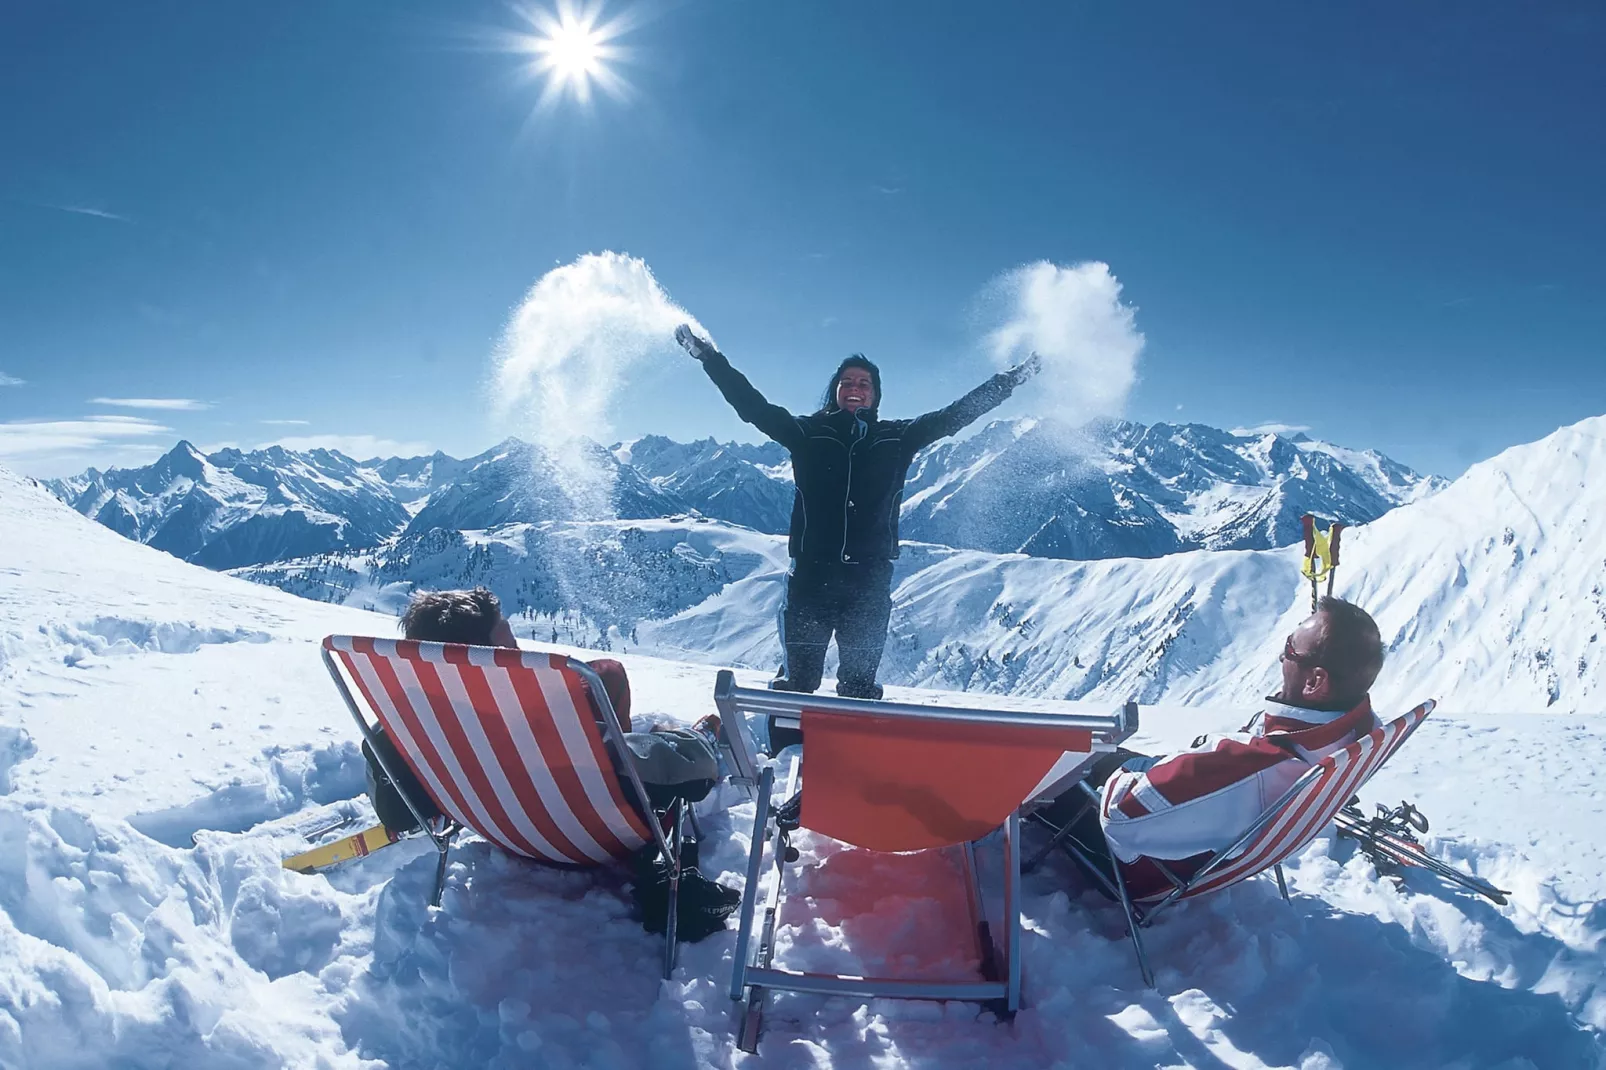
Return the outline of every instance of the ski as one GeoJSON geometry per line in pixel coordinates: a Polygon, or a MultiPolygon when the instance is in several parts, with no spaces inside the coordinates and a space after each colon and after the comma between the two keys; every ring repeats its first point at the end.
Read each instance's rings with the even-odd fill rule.
{"type": "Polygon", "coordinates": [[[1414,834],[1428,830],[1427,818],[1406,801],[1392,811],[1378,803],[1376,816],[1368,819],[1360,807],[1358,797],[1353,797],[1335,818],[1339,834],[1357,840],[1381,875],[1397,876],[1404,868],[1420,868],[1485,897],[1499,905],[1506,905],[1510,893],[1428,854],[1414,834]]]}
{"type": "Polygon", "coordinates": [[[355,834],[312,849],[285,859],[282,863],[284,868],[304,873],[308,873],[356,858],[364,857],[375,851],[400,841],[400,837],[381,824],[355,834]]]}

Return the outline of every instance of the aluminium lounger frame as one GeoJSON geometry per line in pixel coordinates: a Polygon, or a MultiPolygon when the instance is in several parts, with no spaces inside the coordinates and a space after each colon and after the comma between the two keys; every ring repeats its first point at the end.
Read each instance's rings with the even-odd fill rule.
{"type": "MultiPolygon", "coordinates": [[[[1002,918],[1006,931],[1002,942],[996,941],[989,925],[978,879],[973,841],[961,844],[967,895],[984,979],[977,981],[933,981],[878,977],[855,977],[787,970],[771,966],[786,857],[786,829],[773,827],[776,772],[774,764],[760,765],[744,720],[747,713],[799,718],[804,710],[899,719],[1085,729],[1092,734],[1094,752],[1112,751],[1138,727],[1137,703],[1131,702],[1109,715],[1026,713],[866,700],[738,687],[731,671],[720,671],[714,692],[734,781],[757,791],[752,843],[743,895],[730,992],[732,1000],[746,1003],[738,1046],[747,1051],[756,1050],[764,997],[768,988],[831,995],[972,1001],[992,1006],[1001,1018],[1019,1010],[1021,989],[1021,927],[1019,913],[1021,861],[1020,811],[1018,806],[1002,824],[1004,853],[1002,918]],[[766,840],[775,869],[760,924],[757,915],[766,840]]],[[[789,799],[796,790],[801,761],[794,759],[786,773],[781,799],[789,799]]]]}
{"type": "MultiPolygon", "coordinates": [[[[563,666],[582,678],[602,714],[603,737],[615,752],[645,814],[644,821],[668,870],[668,894],[663,975],[666,979],[673,975],[677,949],[678,898],[684,828],[691,811],[684,800],[678,800],[669,812],[670,829],[667,834],[647,803],[648,795],[626,745],[624,730],[600,676],[586,663],[569,656],[563,666]]],[[[439,908],[442,900],[451,841],[463,827],[450,818],[441,817],[439,829],[423,815],[409,793],[398,789],[398,794],[438,851],[436,873],[429,906],[439,908]]],[[[368,723],[328,645],[320,648],[324,663],[375,758],[394,785],[406,782],[400,774],[410,771],[394,769],[384,758],[385,749],[377,744],[377,729],[368,723]]]]}

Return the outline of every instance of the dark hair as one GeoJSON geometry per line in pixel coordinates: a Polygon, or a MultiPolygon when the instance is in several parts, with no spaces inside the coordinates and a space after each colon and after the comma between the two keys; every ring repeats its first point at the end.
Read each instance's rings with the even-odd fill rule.
{"type": "Polygon", "coordinates": [[[499,600],[495,594],[483,586],[468,590],[418,592],[413,595],[399,623],[406,639],[428,642],[459,643],[474,645],[492,645],[491,634],[502,618],[499,600]]]}
{"type": "Polygon", "coordinates": [[[869,408],[878,408],[882,398],[882,386],[880,370],[877,365],[861,354],[855,353],[844,359],[833,373],[823,396],[820,413],[828,413],[838,411],[840,407],[836,400],[837,386],[844,371],[852,367],[861,368],[869,372],[875,393],[874,403],[869,408]]]}
{"type": "Polygon", "coordinates": [[[1319,599],[1316,614],[1323,619],[1318,641],[1311,655],[1313,663],[1326,669],[1332,681],[1334,704],[1352,708],[1367,693],[1380,672],[1384,662],[1384,654],[1379,629],[1372,617],[1363,608],[1338,598],[1327,596],[1319,599]]]}

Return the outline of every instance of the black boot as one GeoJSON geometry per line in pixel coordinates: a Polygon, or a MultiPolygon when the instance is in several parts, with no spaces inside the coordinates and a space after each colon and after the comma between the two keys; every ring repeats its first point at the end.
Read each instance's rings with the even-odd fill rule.
{"type": "MultiPolygon", "coordinates": [[[[695,866],[684,864],[680,874],[677,916],[677,932],[680,939],[693,943],[725,928],[727,918],[740,906],[741,894],[703,876],[695,866]]],[[[631,895],[647,932],[663,932],[667,924],[669,889],[668,868],[660,857],[641,854],[637,856],[636,876],[631,895]]]]}

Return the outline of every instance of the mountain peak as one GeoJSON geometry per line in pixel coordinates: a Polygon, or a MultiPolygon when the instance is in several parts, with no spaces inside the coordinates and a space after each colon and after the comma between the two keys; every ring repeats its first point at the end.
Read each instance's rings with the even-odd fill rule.
{"type": "Polygon", "coordinates": [[[174,476],[182,476],[195,480],[202,480],[205,476],[207,460],[188,440],[181,439],[171,450],[157,461],[153,467],[159,468],[174,476]]]}

